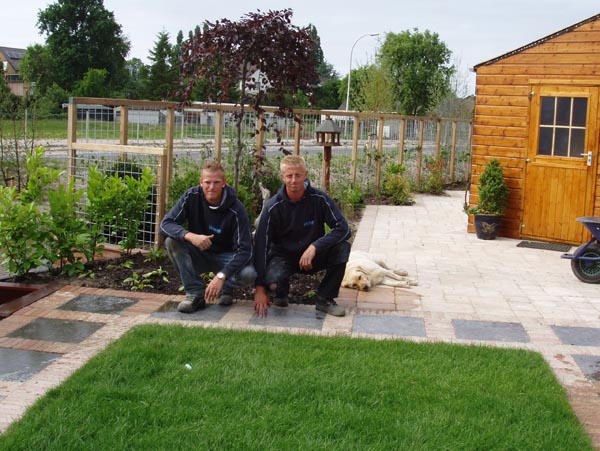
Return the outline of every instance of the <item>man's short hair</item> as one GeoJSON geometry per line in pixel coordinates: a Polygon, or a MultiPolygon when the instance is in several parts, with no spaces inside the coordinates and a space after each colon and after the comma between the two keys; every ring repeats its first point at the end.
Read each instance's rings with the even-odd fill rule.
{"type": "Polygon", "coordinates": [[[214,172],[222,172],[224,175],[225,171],[224,168],[221,163],[215,160],[209,160],[202,165],[201,171],[214,172]]]}
{"type": "Polygon", "coordinates": [[[280,171],[282,172],[288,167],[300,167],[304,170],[306,170],[306,165],[305,161],[303,157],[299,155],[288,155],[281,159],[280,166],[280,171]]]}

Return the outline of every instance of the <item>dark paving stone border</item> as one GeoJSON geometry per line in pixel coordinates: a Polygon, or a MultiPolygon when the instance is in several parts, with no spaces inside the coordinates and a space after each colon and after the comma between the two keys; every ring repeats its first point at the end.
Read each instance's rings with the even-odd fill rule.
{"type": "Polygon", "coordinates": [[[61,354],[36,351],[30,351],[4,348],[0,348],[0,380],[22,382],[27,380],[61,357],[61,354]]]}
{"type": "Polygon", "coordinates": [[[59,307],[58,310],[63,310],[84,312],[106,314],[116,314],[120,313],[129,307],[137,303],[137,299],[126,298],[113,296],[109,296],[85,294],[81,294],[59,307]]]}
{"type": "Polygon", "coordinates": [[[80,343],[99,329],[105,324],[103,323],[43,318],[36,318],[36,319],[7,335],[9,337],[48,341],[67,343],[80,343]]]}
{"type": "Polygon", "coordinates": [[[327,314],[317,311],[313,311],[309,312],[287,308],[270,308],[267,317],[261,318],[254,315],[248,323],[252,325],[279,327],[291,327],[317,330],[321,330],[323,325],[323,320],[327,314]]]}
{"type": "Polygon", "coordinates": [[[457,338],[471,340],[491,341],[514,342],[521,342],[525,343],[530,342],[530,338],[521,323],[484,321],[453,319],[452,323],[457,338]]]}
{"type": "Polygon", "coordinates": [[[600,382],[600,356],[578,355],[573,355],[574,359],[589,380],[597,382],[600,382]]]}
{"type": "Polygon", "coordinates": [[[353,332],[373,334],[426,337],[426,332],[423,318],[404,317],[396,316],[386,316],[366,315],[360,314],[355,317],[354,321],[353,332]]]}
{"type": "Polygon", "coordinates": [[[181,313],[177,311],[178,302],[171,301],[166,303],[158,310],[150,315],[151,317],[175,320],[197,321],[212,322],[217,322],[221,320],[229,310],[232,307],[227,307],[211,304],[207,305],[205,309],[190,313],[181,313]]]}
{"type": "Polygon", "coordinates": [[[560,326],[551,326],[552,330],[556,334],[563,344],[585,346],[600,346],[600,328],[582,327],[560,326]]]}

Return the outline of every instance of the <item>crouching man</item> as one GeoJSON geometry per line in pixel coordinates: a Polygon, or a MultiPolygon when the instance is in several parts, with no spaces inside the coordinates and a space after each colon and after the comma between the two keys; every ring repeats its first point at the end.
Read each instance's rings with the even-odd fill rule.
{"type": "Polygon", "coordinates": [[[280,164],[280,174],[283,184],[278,193],[267,202],[261,214],[258,228],[255,235],[255,265],[257,273],[254,307],[257,316],[267,315],[271,296],[274,305],[284,307],[288,305],[289,281],[290,276],[296,273],[312,274],[325,269],[325,274],[318,288],[316,296],[316,309],[335,316],[345,316],[345,309],[334,301],[339,293],[350,251],[350,245],[346,240],[351,236],[348,223],[338,208],[327,194],[310,186],[305,161],[301,156],[291,155],[283,158],[280,164]],[[326,233],[326,225],[331,230],[326,233]]]}
{"type": "Polygon", "coordinates": [[[168,255],[178,271],[186,294],[186,299],[179,304],[178,312],[189,313],[205,307],[207,301],[227,306],[233,303],[233,289],[253,285],[256,277],[256,272],[252,264],[253,254],[252,238],[248,215],[236,194],[235,190],[227,185],[223,168],[218,162],[208,162],[202,167],[200,185],[188,189],[164,218],[160,225],[161,232],[166,236],[165,245],[168,255]],[[207,286],[200,275],[211,271],[216,274],[207,286]]]}

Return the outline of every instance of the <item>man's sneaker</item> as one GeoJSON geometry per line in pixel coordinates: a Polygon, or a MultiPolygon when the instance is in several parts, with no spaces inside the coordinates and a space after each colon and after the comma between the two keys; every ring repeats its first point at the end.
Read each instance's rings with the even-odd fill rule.
{"type": "Polygon", "coordinates": [[[192,313],[197,310],[206,308],[206,303],[203,295],[195,295],[189,294],[184,301],[180,302],[178,306],[178,312],[185,313],[192,313]]]}
{"type": "Polygon", "coordinates": [[[334,299],[328,298],[323,297],[317,294],[316,299],[316,310],[322,311],[331,315],[341,317],[345,316],[345,311],[344,307],[337,305],[334,299]]]}
{"type": "Polygon", "coordinates": [[[222,306],[229,306],[233,304],[233,298],[232,294],[228,293],[222,293],[218,301],[218,304],[222,306]]]}
{"type": "Polygon", "coordinates": [[[285,308],[283,307],[288,307],[289,303],[287,296],[285,297],[274,297],[273,300],[273,305],[275,306],[285,308]]]}

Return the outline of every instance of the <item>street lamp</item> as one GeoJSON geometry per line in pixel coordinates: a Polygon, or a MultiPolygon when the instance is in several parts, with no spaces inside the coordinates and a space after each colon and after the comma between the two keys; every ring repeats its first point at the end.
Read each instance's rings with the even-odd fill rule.
{"type": "Polygon", "coordinates": [[[365,34],[359,37],[354,43],[351,49],[350,58],[349,70],[348,77],[347,93],[346,104],[346,111],[350,110],[349,109],[350,92],[350,88],[352,64],[352,57],[354,48],[359,41],[363,38],[369,36],[376,37],[374,36],[379,36],[379,33],[368,33],[370,34],[365,34]]]}

